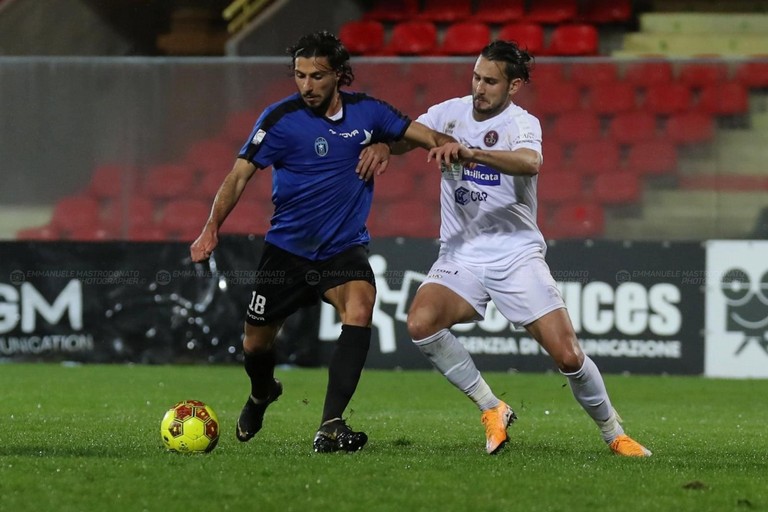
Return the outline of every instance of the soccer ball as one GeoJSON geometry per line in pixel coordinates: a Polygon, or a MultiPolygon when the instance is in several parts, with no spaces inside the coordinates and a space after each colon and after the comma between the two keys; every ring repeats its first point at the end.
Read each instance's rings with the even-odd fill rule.
{"type": "Polygon", "coordinates": [[[216,447],[219,437],[219,424],[217,416],[210,406],[198,400],[185,400],[177,403],[166,412],[162,420],[160,429],[162,441],[168,450],[187,453],[202,452],[210,452],[216,447]]]}

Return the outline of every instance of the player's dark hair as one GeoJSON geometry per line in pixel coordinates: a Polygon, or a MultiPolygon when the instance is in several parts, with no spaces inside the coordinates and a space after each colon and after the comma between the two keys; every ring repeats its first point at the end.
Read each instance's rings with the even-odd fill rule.
{"type": "Polygon", "coordinates": [[[481,55],[486,59],[492,61],[504,62],[505,66],[504,70],[506,77],[510,80],[518,78],[522,79],[524,83],[530,82],[530,73],[532,69],[534,57],[525,50],[520,48],[516,43],[508,41],[497,40],[490,43],[481,51],[481,55]]]}
{"type": "Polygon", "coordinates": [[[297,57],[307,58],[314,57],[326,57],[331,67],[339,76],[339,86],[346,86],[351,84],[355,78],[349,61],[351,56],[348,51],[337,37],[329,32],[324,30],[302,36],[295,44],[287,49],[287,53],[291,55],[292,59],[291,65],[295,67],[295,61],[297,57]]]}

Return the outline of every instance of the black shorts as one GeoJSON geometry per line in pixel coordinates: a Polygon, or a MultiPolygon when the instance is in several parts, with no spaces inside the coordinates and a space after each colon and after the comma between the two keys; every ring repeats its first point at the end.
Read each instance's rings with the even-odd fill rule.
{"type": "Polygon", "coordinates": [[[271,244],[265,243],[257,271],[256,283],[247,308],[246,321],[250,324],[260,326],[283,320],[300,308],[315,305],[326,291],[347,282],[358,280],[366,281],[375,286],[375,277],[368,261],[368,252],[365,246],[355,246],[329,259],[321,261],[314,261],[297,256],[271,244]]]}

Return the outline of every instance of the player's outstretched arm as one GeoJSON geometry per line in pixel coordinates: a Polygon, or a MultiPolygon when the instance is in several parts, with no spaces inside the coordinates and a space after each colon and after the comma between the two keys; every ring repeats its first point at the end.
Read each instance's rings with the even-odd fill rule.
{"type": "Polygon", "coordinates": [[[193,262],[203,261],[209,258],[218,243],[218,230],[239,199],[248,181],[256,170],[254,165],[243,159],[237,159],[232,169],[224,179],[214,199],[209,217],[200,234],[190,247],[190,253],[193,262]]]}
{"type": "Polygon", "coordinates": [[[541,164],[541,155],[532,149],[522,148],[514,150],[486,150],[469,148],[457,142],[451,142],[430,150],[428,160],[434,159],[440,162],[448,163],[456,161],[468,164],[480,164],[485,165],[505,174],[514,175],[532,176],[538,174],[541,164]]]}
{"type": "Polygon", "coordinates": [[[418,122],[414,121],[409,126],[404,135],[402,140],[395,143],[391,146],[393,154],[402,154],[416,147],[421,147],[428,150],[451,142],[457,142],[452,136],[434,130],[418,122]]]}

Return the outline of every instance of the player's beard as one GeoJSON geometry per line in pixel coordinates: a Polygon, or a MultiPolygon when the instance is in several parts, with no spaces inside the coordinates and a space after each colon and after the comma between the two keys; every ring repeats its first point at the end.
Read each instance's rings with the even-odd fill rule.
{"type": "Polygon", "coordinates": [[[492,117],[500,113],[508,106],[508,102],[504,101],[495,104],[490,102],[484,97],[480,97],[476,95],[473,95],[473,107],[476,112],[487,118],[492,117]]]}
{"type": "Polygon", "coordinates": [[[305,104],[317,115],[325,115],[333,99],[334,95],[332,94],[327,97],[323,99],[320,103],[313,105],[307,102],[308,98],[304,97],[305,104]]]}

